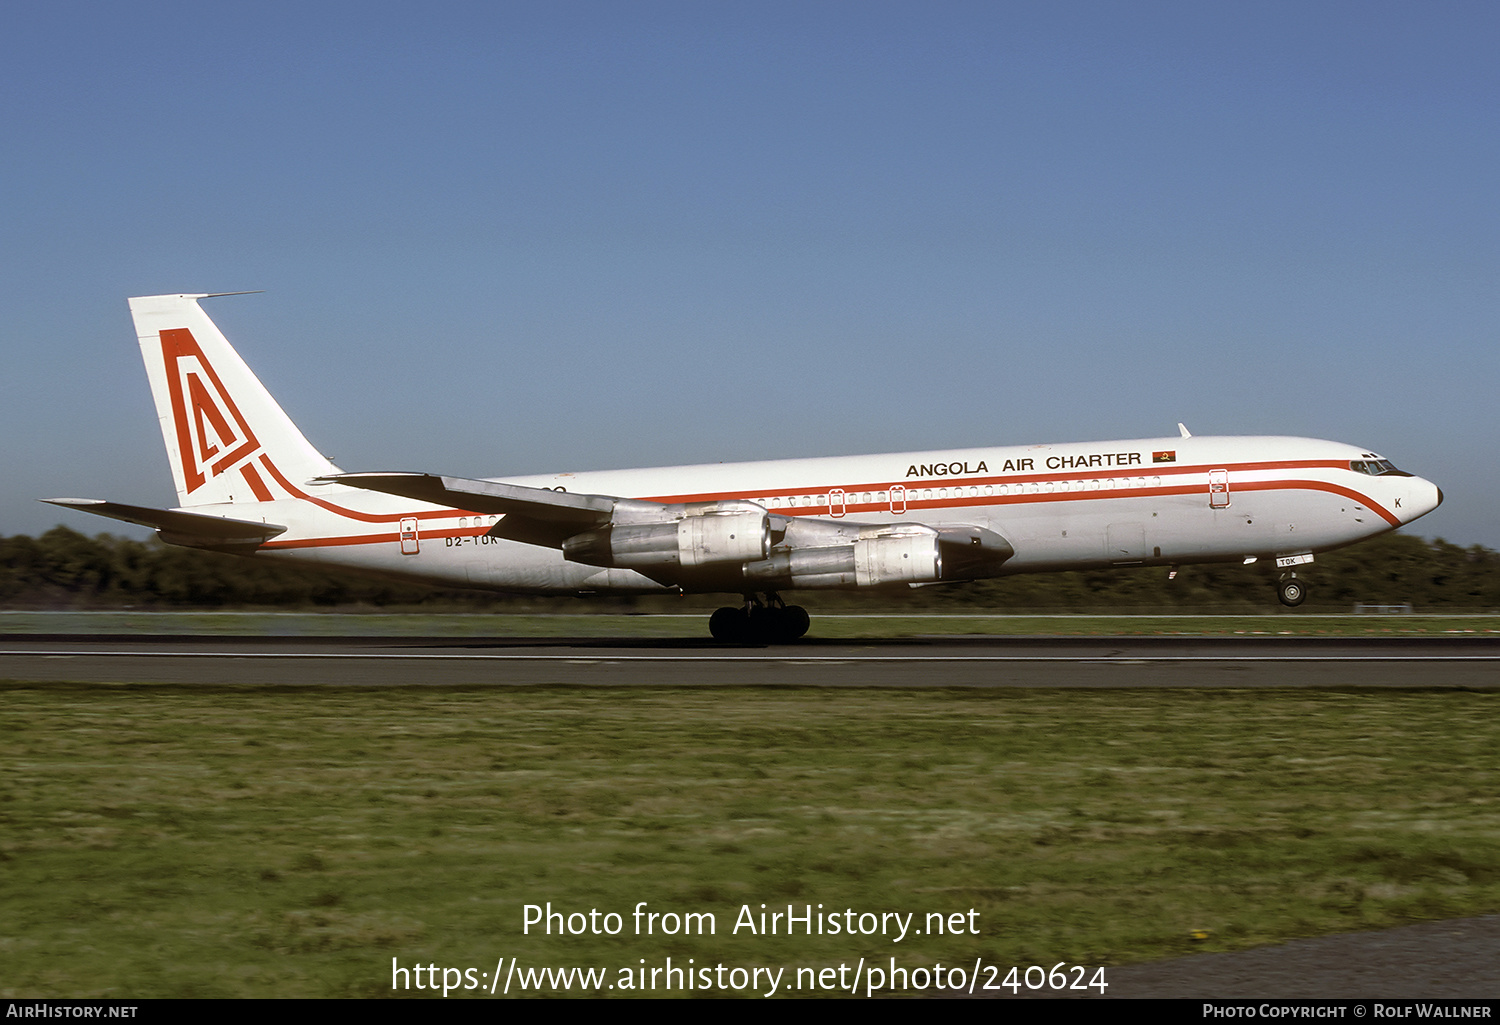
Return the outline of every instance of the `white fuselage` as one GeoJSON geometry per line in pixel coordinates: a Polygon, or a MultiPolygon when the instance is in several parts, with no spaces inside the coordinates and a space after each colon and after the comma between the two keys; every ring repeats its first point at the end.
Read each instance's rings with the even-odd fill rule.
{"type": "MultiPolygon", "coordinates": [[[[1379,457],[1342,443],[1283,437],[1175,437],[1152,439],[587,472],[508,478],[506,483],[667,503],[736,500],[754,502],[776,515],[863,524],[972,524],[1002,535],[1016,552],[1002,567],[1003,574],[1106,567],[1284,558],[1326,551],[1393,529],[1434,509],[1442,497],[1429,481],[1401,473],[1374,475],[1353,468],[1379,457]]],[[[339,485],[283,481],[287,491],[307,497],[254,504],[256,516],[289,529],[260,548],[263,553],[453,586],[540,593],[679,591],[630,569],[596,567],[567,561],[557,549],[505,540],[489,533],[502,516],[478,515],[339,485]]],[[[224,514],[245,517],[244,503],[224,514]]]]}

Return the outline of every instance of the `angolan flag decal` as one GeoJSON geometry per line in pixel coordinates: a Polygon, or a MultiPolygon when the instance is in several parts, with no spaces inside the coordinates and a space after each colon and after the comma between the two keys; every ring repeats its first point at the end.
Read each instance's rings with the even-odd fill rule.
{"type": "Polygon", "coordinates": [[[1169,450],[1165,451],[1155,451],[1152,453],[1153,463],[1162,463],[1175,462],[1176,457],[1175,450],[1169,450]]]}

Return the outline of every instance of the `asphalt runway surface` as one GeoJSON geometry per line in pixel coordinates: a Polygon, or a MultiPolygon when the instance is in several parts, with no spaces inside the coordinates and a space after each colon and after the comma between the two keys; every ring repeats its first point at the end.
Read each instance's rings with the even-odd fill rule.
{"type": "Polygon", "coordinates": [[[8,635],[0,638],[0,679],[270,685],[462,685],[956,687],[1116,688],[1121,687],[1378,687],[1494,688],[1500,685],[1500,637],[1311,638],[1307,637],[942,637],[852,641],[806,639],[793,644],[759,647],[725,646],[701,639],[495,638],[311,638],[161,635],[8,635]]]}
{"type": "Polygon", "coordinates": [[[1298,940],[1247,951],[1204,955],[1106,969],[1110,997],[1126,998],[1335,999],[1471,999],[1493,1002],[1500,994],[1500,915],[1431,922],[1396,928],[1298,940]]]}

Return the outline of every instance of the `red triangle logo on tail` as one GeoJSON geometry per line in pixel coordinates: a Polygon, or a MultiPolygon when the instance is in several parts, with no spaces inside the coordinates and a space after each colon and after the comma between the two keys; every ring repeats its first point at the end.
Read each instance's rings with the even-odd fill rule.
{"type": "Polygon", "coordinates": [[[164,329],[160,334],[172,411],[187,492],[192,493],[207,481],[254,454],[260,448],[257,439],[188,328],[164,329]]]}

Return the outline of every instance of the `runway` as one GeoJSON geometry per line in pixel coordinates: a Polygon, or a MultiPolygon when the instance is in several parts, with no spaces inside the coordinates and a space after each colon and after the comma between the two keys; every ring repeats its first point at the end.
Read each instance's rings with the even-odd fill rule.
{"type": "Polygon", "coordinates": [[[615,686],[1039,687],[1048,688],[1169,687],[1362,687],[1493,688],[1500,686],[1500,637],[1311,638],[1097,637],[942,637],[854,641],[805,640],[780,647],[725,647],[701,639],[495,638],[299,638],[131,634],[81,637],[77,635],[9,635],[0,640],[0,680],[320,686],[525,686],[548,685],[615,686]]]}

